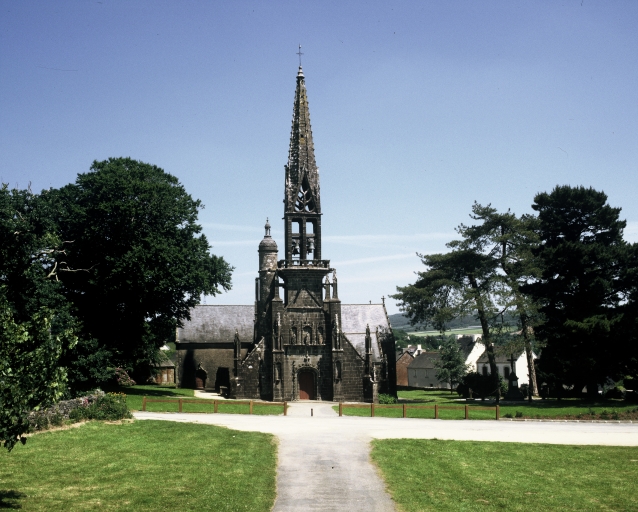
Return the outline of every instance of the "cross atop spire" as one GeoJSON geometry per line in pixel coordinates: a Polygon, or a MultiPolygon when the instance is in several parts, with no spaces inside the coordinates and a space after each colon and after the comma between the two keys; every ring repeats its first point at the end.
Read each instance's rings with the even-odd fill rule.
{"type": "MultiPolygon", "coordinates": [[[[288,163],[285,167],[285,184],[284,213],[286,224],[286,259],[312,260],[321,258],[321,235],[320,220],[321,212],[318,168],[315,160],[314,147],[304,75],[300,65],[297,77],[289,149],[288,163]]],[[[300,45],[299,50],[300,59],[302,54],[300,45]]]]}
{"type": "Polygon", "coordinates": [[[301,70],[302,61],[301,63],[301,56],[304,54],[301,51],[301,44],[299,44],[299,49],[297,53],[297,54],[299,57],[299,64],[301,70]]]}

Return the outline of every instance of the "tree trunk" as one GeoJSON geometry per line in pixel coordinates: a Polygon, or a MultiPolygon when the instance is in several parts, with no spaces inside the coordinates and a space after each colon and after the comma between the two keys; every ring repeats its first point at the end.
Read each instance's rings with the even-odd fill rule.
{"type": "Polygon", "coordinates": [[[521,309],[517,307],[517,311],[519,311],[519,316],[521,320],[522,333],[523,337],[527,361],[529,378],[529,393],[528,395],[530,403],[532,400],[532,396],[538,396],[538,389],[535,370],[535,365],[527,322],[527,315],[519,310],[521,309]]]}
{"type": "Polygon", "coordinates": [[[482,298],[480,294],[478,284],[474,276],[469,276],[469,281],[472,288],[476,292],[475,302],[483,334],[482,342],[486,348],[489,363],[495,389],[496,402],[500,403],[500,384],[498,374],[498,370],[495,359],[494,346],[491,341],[490,331],[482,298]]]}

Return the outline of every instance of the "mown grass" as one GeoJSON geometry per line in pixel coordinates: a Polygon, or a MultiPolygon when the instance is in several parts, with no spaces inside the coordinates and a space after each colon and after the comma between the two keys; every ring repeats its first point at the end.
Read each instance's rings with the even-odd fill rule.
{"type": "Polygon", "coordinates": [[[19,445],[10,452],[0,450],[0,508],[20,508],[25,511],[94,510],[154,511],[161,510],[215,510],[224,511],[253,510],[270,511],[275,498],[276,447],[273,436],[267,434],[242,432],[206,425],[176,423],[163,421],[136,421],[116,425],[92,422],[68,430],[43,433],[31,437],[25,446],[19,445]]]}
{"type": "MultiPolygon", "coordinates": [[[[150,385],[138,385],[118,389],[127,395],[127,406],[134,411],[142,410],[143,397],[162,399],[171,399],[172,403],[147,403],[147,412],[178,412],[178,399],[194,398],[194,391],[190,389],[184,389],[164,386],[150,385]]],[[[218,412],[229,414],[249,414],[249,402],[239,403],[225,403],[222,399],[218,403],[218,412]]],[[[279,405],[272,405],[254,402],[253,409],[253,415],[276,415],[283,414],[283,407],[279,405]]],[[[183,403],[183,413],[214,413],[214,403],[212,399],[205,403],[190,404],[183,403]]]]}
{"type": "MultiPolygon", "coordinates": [[[[500,418],[513,417],[532,419],[549,419],[614,420],[623,419],[638,420],[638,405],[619,400],[610,400],[595,402],[578,399],[548,400],[535,400],[531,403],[523,402],[512,405],[500,405],[500,418]]],[[[459,400],[458,394],[447,391],[407,390],[398,392],[399,404],[390,408],[375,406],[375,417],[402,417],[402,401],[408,405],[407,416],[411,418],[434,418],[434,408],[422,409],[410,409],[409,406],[430,406],[439,405],[439,419],[464,419],[464,406],[469,405],[469,419],[486,420],[495,420],[494,401],[471,401],[459,400]],[[444,409],[453,406],[455,410],[444,409]]],[[[352,408],[344,404],[343,414],[350,416],[370,416],[370,407],[352,408]]]]}
{"type": "Polygon", "coordinates": [[[397,439],[393,440],[373,440],[372,459],[379,466],[392,497],[404,511],[449,511],[532,510],[539,511],[562,510],[638,510],[638,447],[569,446],[532,444],[397,439]]]}

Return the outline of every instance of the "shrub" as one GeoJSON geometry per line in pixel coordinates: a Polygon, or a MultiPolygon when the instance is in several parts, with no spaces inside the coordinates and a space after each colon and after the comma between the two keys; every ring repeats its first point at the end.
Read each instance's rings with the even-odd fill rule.
{"type": "Polygon", "coordinates": [[[511,413],[507,413],[503,416],[506,418],[511,418],[513,417],[511,413]]]}
{"type": "Polygon", "coordinates": [[[70,419],[77,421],[82,419],[109,420],[113,421],[132,417],[126,403],[126,395],[121,393],[109,393],[97,399],[93,404],[74,409],[69,415],[70,419]]]}
{"type": "Polygon", "coordinates": [[[605,394],[605,398],[608,399],[623,399],[625,395],[625,388],[621,386],[615,386],[607,391],[605,394]]]}
{"type": "Polygon", "coordinates": [[[118,385],[123,386],[132,386],[137,384],[128,374],[123,368],[115,368],[115,377],[118,385]]]}
{"type": "Polygon", "coordinates": [[[523,416],[523,412],[519,411],[516,411],[515,416],[517,418],[522,418],[523,416]]]}
{"type": "MultiPolygon", "coordinates": [[[[470,398],[470,390],[473,397],[478,397],[482,399],[495,395],[494,383],[492,377],[489,375],[485,375],[475,372],[471,372],[464,376],[462,381],[459,387],[459,391],[462,392],[464,397],[470,398]]],[[[507,385],[499,374],[499,388],[502,395],[507,391],[507,385]]]]}
{"type": "Polygon", "coordinates": [[[393,396],[388,394],[379,394],[379,404],[395,404],[397,403],[397,399],[393,396]]]}

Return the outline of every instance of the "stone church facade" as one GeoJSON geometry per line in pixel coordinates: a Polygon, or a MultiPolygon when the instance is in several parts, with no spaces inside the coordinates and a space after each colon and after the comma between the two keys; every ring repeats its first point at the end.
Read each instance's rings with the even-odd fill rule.
{"type": "Polygon", "coordinates": [[[377,402],[379,393],[396,394],[395,342],[384,304],[346,305],[339,300],[337,273],[328,260],[322,259],[321,201],[318,169],[316,165],[304,74],[300,65],[297,77],[288,163],[285,167],[285,185],[284,212],[285,234],[283,259],[279,259],[279,247],[270,234],[270,225],[266,222],[265,235],[258,248],[259,269],[256,281],[254,306],[227,306],[201,305],[191,310],[191,319],[177,330],[177,382],[179,386],[227,390],[230,397],[283,401],[303,399],[317,400],[377,402]]]}

